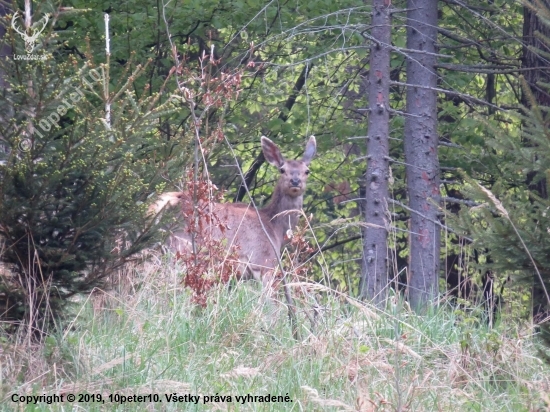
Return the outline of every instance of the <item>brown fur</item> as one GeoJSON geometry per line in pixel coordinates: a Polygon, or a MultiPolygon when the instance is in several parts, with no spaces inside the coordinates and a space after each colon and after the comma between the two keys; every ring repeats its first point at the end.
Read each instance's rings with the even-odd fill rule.
{"type": "MultiPolygon", "coordinates": [[[[229,251],[233,245],[237,246],[240,275],[246,278],[252,277],[265,284],[271,281],[280,257],[280,251],[284,244],[287,231],[295,228],[302,208],[309,164],[316,151],[316,142],[314,136],[309,139],[303,158],[299,160],[285,160],[279,149],[271,140],[262,136],[262,150],[267,161],[274,166],[278,167],[281,173],[273,193],[270,203],[263,208],[256,210],[254,206],[241,203],[202,203],[199,207],[211,209],[214,222],[222,222],[222,227],[218,224],[199,225],[198,239],[210,235],[217,240],[227,239],[226,249],[229,251]]],[[[171,192],[163,194],[150,208],[150,212],[156,214],[166,207],[181,206],[183,215],[185,210],[192,210],[192,203],[190,194],[186,192],[171,192]]],[[[187,253],[192,249],[192,243],[188,228],[184,224],[181,228],[173,232],[169,241],[169,246],[174,252],[187,253]]]]}

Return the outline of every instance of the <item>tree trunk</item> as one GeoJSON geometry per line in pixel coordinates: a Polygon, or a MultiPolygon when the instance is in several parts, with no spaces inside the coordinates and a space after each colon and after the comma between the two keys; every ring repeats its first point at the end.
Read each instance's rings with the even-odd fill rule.
{"type": "MultiPolygon", "coordinates": [[[[546,87],[542,87],[536,83],[540,81],[547,83],[550,79],[548,58],[541,53],[549,53],[550,51],[547,44],[538,38],[536,33],[538,32],[547,38],[550,36],[550,31],[549,27],[543,24],[537,16],[537,13],[528,7],[524,7],[523,40],[524,44],[522,62],[522,68],[536,68],[536,70],[528,70],[524,72],[524,76],[532,91],[538,104],[550,107],[550,96],[546,87]]],[[[550,0],[542,0],[542,4],[550,11],[550,0]]],[[[522,99],[525,105],[530,106],[524,95],[522,99]]]]}
{"type": "Polygon", "coordinates": [[[366,226],[364,230],[363,257],[362,273],[360,285],[360,297],[372,300],[379,305],[384,303],[387,295],[388,277],[388,264],[387,227],[389,223],[386,215],[388,202],[389,156],[389,97],[390,63],[391,30],[390,19],[390,9],[388,0],[373,0],[372,35],[370,54],[370,62],[368,92],[369,111],[367,145],[367,158],[365,212],[366,226]]]}
{"type": "MultiPolygon", "coordinates": [[[[546,42],[540,40],[537,36],[537,32],[547,38],[550,38],[550,28],[541,22],[535,11],[526,6],[524,7],[523,40],[524,45],[523,49],[522,68],[537,69],[525,71],[523,75],[532,92],[536,104],[542,106],[550,107],[550,97],[548,88],[537,83],[541,82],[547,84],[550,80],[548,58],[541,53],[549,53],[550,51],[546,42]]],[[[542,179],[535,183],[534,180],[536,173],[532,172],[527,174],[526,178],[526,182],[530,190],[536,191],[543,198],[548,198],[546,179],[542,179]]],[[[531,107],[532,105],[528,98],[526,93],[522,93],[522,103],[527,107],[531,107]]],[[[543,0],[542,4],[550,11],[550,0],[543,0]]],[[[533,143],[526,142],[529,146],[533,143]]]]}
{"type": "Polygon", "coordinates": [[[418,310],[422,309],[429,300],[435,297],[438,291],[438,283],[440,260],[440,229],[438,224],[438,207],[440,203],[438,145],[437,120],[437,96],[435,90],[437,79],[435,66],[436,62],[437,18],[438,6],[437,0],[407,0],[407,48],[419,52],[409,52],[407,59],[407,115],[405,121],[405,129],[404,144],[409,205],[412,210],[410,222],[410,242],[408,293],[411,306],[418,310]]]}
{"type": "MultiPolygon", "coordinates": [[[[522,63],[522,68],[533,68],[537,69],[524,71],[524,77],[532,92],[536,105],[550,108],[550,94],[547,86],[543,86],[539,83],[549,84],[550,80],[548,57],[542,53],[548,54],[550,50],[547,42],[540,40],[539,35],[550,38],[550,28],[539,19],[538,14],[545,16],[550,10],[550,0],[541,0],[541,2],[529,2],[536,8],[544,7],[537,12],[524,5],[523,39],[524,45],[522,63]]],[[[545,291],[536,275],[533,280],[533,290],[532,294],[533,306],[532,313],[534,319],[544,317],[548,309],[545,291]]],[[[536,180],[537,172],[529,172],[526,176],[526,182],[530,190],[535,192],[544,199],[548,199],[547,178],[536,180]]],[[[522,103],[527,107],[531,107],[533,102],[528,101],[527,94],[522,93],[522,103]]],[[[533,142],[525,141],[525,145],[533,146],[533,142]]],[[[542,110],[543,115],[548,121],[548,114],[542,110]]]]}

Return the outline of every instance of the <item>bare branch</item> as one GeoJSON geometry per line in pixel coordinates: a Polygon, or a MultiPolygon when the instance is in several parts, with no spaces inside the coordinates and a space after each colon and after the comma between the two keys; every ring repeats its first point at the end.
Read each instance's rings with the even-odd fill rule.
{"type": "Polygon", "coordinates": [[[470,200],[454,198],[455,197],[442,197],[442,201],[448,203],[463,204],[471,207],[480,206],[480,203],[470,200]]]}
{"type": "Polygon", "coordinates": [[[508,65],[474,65],[470,66],[466,65],[450,64],[441,63],[436,65],[436,67],[448,70],[464,72],[486,74],[508,74],[529,71],[541,69],[531,67],[525,68],[515,67],[508,65]]]}
{"type": "Polygon", "coordinates": [[[499,106],[497,106],[486,101],[470,95],[449,90],[434,87],[430,87],[412,84],[405,83],[401,82],[393,81],[389,84],[400,86],[409,87],[416,87],[431,90],[448,95],[452,96],[456,96],[461,98],[467,101],[469,101],[490,107],[500,111],[506,110],[499,106]]]}

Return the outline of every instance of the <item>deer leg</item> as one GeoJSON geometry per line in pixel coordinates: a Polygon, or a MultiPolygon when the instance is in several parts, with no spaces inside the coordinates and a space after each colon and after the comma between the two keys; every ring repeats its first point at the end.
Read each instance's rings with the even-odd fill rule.
{"type": "Polygon", "coordinates": [[[277,319],[280,307],[279,302],[276,298],[276,292],[281,284],[282,284],[288,311],[288,315],[293,336],[295,340],[300,340],[300,336],[298,328],[296,313],[296,308],[293,301],[289,287],[284,276],[277,276],[277,269],[267,271],[263,274],[262,279],[263,288],[268,297],[268,301],[277,306],[274,311],[274,319],[277,319]]]}
{"type": "Polygon", "coordinates": [[[296,314],[296,308],[290,291],[290,287],[287,284],[286,279],[284,273],[281,280],[283,287],[288,309],[288,315],[293,336],[295,340],[300,341],[300,334],[298,328],[298,324],[296,314]]]}

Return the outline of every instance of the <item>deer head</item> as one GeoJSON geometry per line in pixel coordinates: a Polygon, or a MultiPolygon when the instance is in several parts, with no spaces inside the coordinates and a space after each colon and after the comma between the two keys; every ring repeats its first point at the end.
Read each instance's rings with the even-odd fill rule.
{"type": "Polygon", "coordinates": [[[277,145],[265,136],[261,136],[261,144],[264,156],[268,163],[278,168],[280,175],[277,185],[282,191],[284,195],[292,197],[298,197],[303,195],[306,187],[306,183],[309,173],[308,167],[316,152],[316,140],[313,135],[309,139],[303,156],[301,160],[288,160],[283,157],[277,145]]]}

